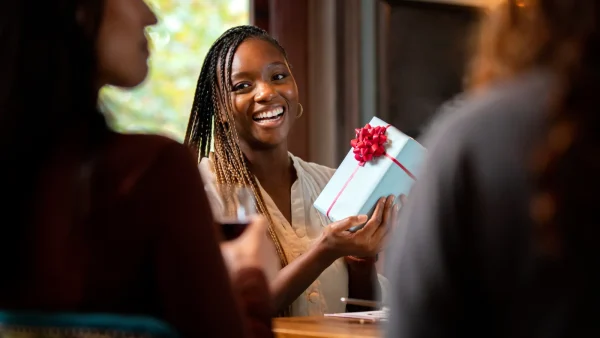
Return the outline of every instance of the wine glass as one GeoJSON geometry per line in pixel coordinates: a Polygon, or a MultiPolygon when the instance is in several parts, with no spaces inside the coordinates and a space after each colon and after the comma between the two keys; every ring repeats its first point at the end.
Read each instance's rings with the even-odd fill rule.
{"type": "Polygon", "coordinates": [[[240,236],[251,222],[251,218],[257,213],[254,195],[251,189],[247,187],[239,185],[221,184],[217,184],[206,188],[213,190],[213,197],[215,191],[218,198],[211,201],[211,206],[216,222],[221,225],[221,230],[225,240],[232,240],[240,236]]]}

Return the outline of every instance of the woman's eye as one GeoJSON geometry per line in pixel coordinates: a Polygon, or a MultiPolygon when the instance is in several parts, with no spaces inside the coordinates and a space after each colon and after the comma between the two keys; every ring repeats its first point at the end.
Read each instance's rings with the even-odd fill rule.
{"type": "Polygon", "coordinates": [[[273,76],[273,80],[276,81],[281,80],[287,77],[285,74],[277,74],[273,76]]]}
{"type": "Polygon", "coordinates": [[[233,87],[233,91],[239,91],[247,88],[250,87],[250,84],[246,83],[239,83],[241,84],[237,84],[233,87]]]}

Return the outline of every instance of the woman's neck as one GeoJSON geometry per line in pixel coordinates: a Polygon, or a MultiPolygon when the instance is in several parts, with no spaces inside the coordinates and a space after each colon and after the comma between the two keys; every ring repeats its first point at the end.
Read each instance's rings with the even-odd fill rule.
{"type": "Polygon", "coordinates": [[[263,186],[271,186],[276,185],[285,186],[285,183],[292,184],[295,179],[292,168],[292,163],[289,157],[288,150],[286,145],[282,145],[282,146],[270,149],[256,150],[246,146],[241,146],[242,150],[249,162],[250,170],[257,178],[263,186]]]}

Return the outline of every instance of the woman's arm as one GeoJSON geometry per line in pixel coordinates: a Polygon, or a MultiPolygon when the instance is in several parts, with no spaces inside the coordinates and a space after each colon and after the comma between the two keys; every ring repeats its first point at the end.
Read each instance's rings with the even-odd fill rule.
{"type": "MultiPolygon", "coordinates": [[[[349,281],[348,290],[350,298],[370,300],[378,300],[382,295],[382,290],[376,268],[377,256],[373,257],[360,258],[351,256],[347,256],[345,259],[348,269],[348,273],[349,281]]],[[[372,219],[380,218],[377,222],[381,224],[380,230],[386,234],[383,238],[385,242],[388,233],[393,230],[396,222],[399,209],[397,202],[395,204],[393,198],[388,197],[382,212],[380,214],[380,209],[376,209],[373,215],[372,219]]],[[[346,310],[352,312],[374,310],[373,308],[353,305],[347,305],[346,310]]]]}
{"type": "MultiPolygon", "coordinates": [[[[283,268],[279,272],[271,283],[271,290],[273,298],[273,307],[275,312],[279,312],[284,310],[296,300],[320,275],[329,266],[337,259],[341,257],[332,252],[326,245],[325,239],[322,236],[309,250],[283,268]]],[[[206,181],[214,184],[214,177],[208,160],[204,159],[199,166],[201,174],[206,181]]],[[[209,199],[213,203],[217,204],[219,200],[216,189],[212,187],[207,190],[209,199]]]]}
{"type": "MultiPolygon", "coordinates": [[[[352,234],[345,230],[354,226],[363,224],[367,221],[367,217],[352,217],[330,225],[325,230],[323,234],[309,250],[283,268],[271,284],[275,310],[279,312],[284,310],[289,306],[336,260],[347,255],[360,255],[365,252],[365,248],[374,248],[379,247],[379,243],[389,228],[389,222],[392,218],[393,211],[392,209],[393,199],[382,199],[365,229],[352,234]]],[[[351,295],[368,295],[370,300],[378,293],[379,285],[377,278],[369,264],[360,263],[349,270],[350,290],[351,295]]],[[[209,160],[205,159],[200,164],[200,172],[207,182],[215,182],[209,160]]],[[[215,189],[208,189],[209,199],[219,200],[215,189]]]]}
{"type": "Polygon", "coordinates": [[[250,268],[242,271],[234,280],[233,288],[223,261],[211,213],[194,157],[186,148],[174,142],[164,148],[139,182],[135,197],[139,201],[140,215],[148,219],[155,226],[154,265],[157,291],[161,306],[161,315],[185,336],[193,337],[202,336],[231,337],[270,336],[270,317],[260,313],[271,306],[267,282],[261,270],[250,268]],[[241,303],[236,295],[247,298],[241,303]]]}
{"type": "MultiPolygon", "coordinates": [[[[379,284],[375,265],[376,259],[372,258],[361,259],[349,256],[348,255],[345,259],[348,268],[349,282],[348,289],[349,298],[372,300],[377,300],[377,296],[381,294],[381,288],[379,284]]],[[[372,308],[348,304],[346,307],[346,312],[353,312],[375,310],[372,308]]]]}
{"type": "Polygon", "coordinates": [[[243,310],[247,315],[247,322],[253,337],[260,338],[273,336],[271,323],[273,311],[271,302],[267,301],[270,299],[270,289],[263,273],[255,268],[247,268],[237,272],[232,278],[233,284],[242,301],[243,310]]]}
{"type": "MultiPolygon", "coordinates": [[[[271,284],[271,288],[273,296],[276,311],[281,311],[293,303],[320,275],[323,271],[331,265],[334,261],[343,256],[330,249],[325,236],[322,236],[308,251],[290,263],[280,271],[275,279],[271,284]]],[[[344,226],[348,228],[365,223],[356,217],[344,220],[344,226]]]]}
{"type": "MultiPolygon", "coordinates": [[[[390,197],[380,199],[368,223],[366,215],[351,217],[329,225],[325,228],[320,238],[314,246],[307,252],[281,270],[272,285],[276,309],[280,311],[291,304],[321,273],[337,259],[345,256],[374,257],[380,250],[389,228],[389,221],[392,220],[394,198],[390,197]],[[365,224],[363,228],[355,232],[349,232],[350,227],[365,224]]],[[[356,296],[367,296],[371,298],[378,292],[378,286],[374,261],[366,266],[355,258],[356,264],[349,268],[350,294],[356,296]]]]}

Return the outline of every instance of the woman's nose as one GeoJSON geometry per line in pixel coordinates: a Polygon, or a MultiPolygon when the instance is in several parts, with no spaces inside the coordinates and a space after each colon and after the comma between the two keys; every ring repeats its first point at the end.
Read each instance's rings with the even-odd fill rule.
{"type": "Polygon", "coordinates": [[[144,23],[146,27],[155,25],[158,23],[158,19],[153,9],[148,4],[144,2],[144,3],[145,10],[144,23]]]}
{"type": "Polygon", "coordinates": [[[267,83],[262,83],[258,85],[258,90],[256,95],[255,96],[255,101],[259,102],[262,101],[269,101],[276,97],[278,94],[271,84],[267,83]]]}

